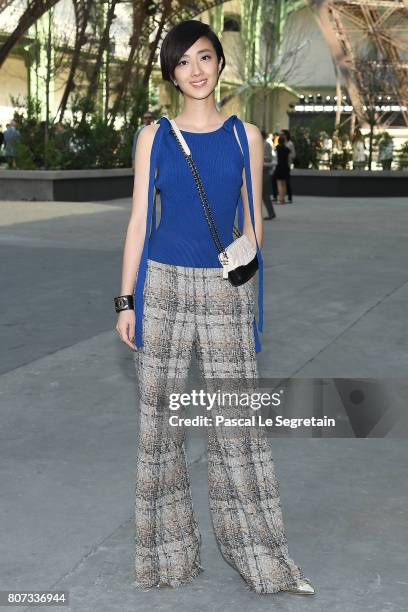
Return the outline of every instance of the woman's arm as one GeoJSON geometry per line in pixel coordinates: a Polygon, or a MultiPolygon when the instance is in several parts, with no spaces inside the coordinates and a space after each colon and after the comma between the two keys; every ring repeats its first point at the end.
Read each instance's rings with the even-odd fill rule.
{"type": "MultiPolygon", "coordinates": [[[[151,149],[155,134],[160,125],[152,123],[141,130],[136,142],[134,183],[131,215],[127,229],[124,247],[122,269],[121,289],[119,295],[129,295],[133,294],[134,287],[146,233],[146,227],[147,215],[151,149]]],[[[116,328],[123,342],[135,350],[134,337],[135,310],[125,310],[119,312],[116,328]]]]}
{"type": "MultiPolygon", "coordinates": [[[[244,122],[245,131],[247,136],[250,156],[250,167],[252,187],[255,225],[256,238],[260,249],[262,247],[263,233],[262,202],[263,167],[264,155],[264,143],[262,135],[258,127],[253,124],[244,122]]],[[[255,247],[255,239],[251,222],[244,167],[243,172],[243,184],[241,190],[244,214],[243,231],[250,239],[255,247]]]]}

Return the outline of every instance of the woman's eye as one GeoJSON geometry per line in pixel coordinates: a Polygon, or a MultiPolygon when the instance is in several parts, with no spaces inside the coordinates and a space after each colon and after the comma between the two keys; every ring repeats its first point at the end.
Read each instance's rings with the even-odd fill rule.
{"type": "MultiPolygon", "coordinates": [[[[201,57],[201,59],[208,58],[212,59],[211,58],[211,56],[209,55],[205,55],[201,57]]],[[[178,65],[182,65],[184,61],[185,62],[188,60],[181,60],[178,64],[178,65]]]]}

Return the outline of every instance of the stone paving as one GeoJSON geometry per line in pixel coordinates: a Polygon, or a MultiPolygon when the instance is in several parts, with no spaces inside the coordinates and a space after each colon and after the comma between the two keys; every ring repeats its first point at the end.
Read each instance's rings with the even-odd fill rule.
{"type": "MultiPolygon", "coordinates": [[[[190,584],[177,589],[142,591],[132,587],[133,535],[133,487],[137,433],[137,397],[132,355],[116,336],[113,297],[119,292],[122,250],[131,203],[130,198],[105,202],[0,202],[0,247],[2,267],[2,304],[0,377],[2,529],[1,590],[36,589],[68,589],[71,604],[63,609],[78,612],[126,612],[155,610],[189,612],[242,609],[254,612],[277,608],[290,612],[295,610],[392,612],[406,609],[408,585],[406,574],[407,526],[407,446],[405,438],[274,438],[272,442],[291,554],[315,584],[316,596],[302,599],[288,594],[258,595],[248,592],[240,576],[222,559],[214,538],[208,506],[204,441],[189,437],[187,447],[193,486],[193,498],[203,538],[202,561],[205,571],[190,584]]],[[[350,199],[298,197],[292,205],[276,206],[277,219],[264,223],[265,301],[265,330],[261,336],[263,351],[258,356],[261,377],[407,378],[408,368],[408,199],[350,199]]]]}

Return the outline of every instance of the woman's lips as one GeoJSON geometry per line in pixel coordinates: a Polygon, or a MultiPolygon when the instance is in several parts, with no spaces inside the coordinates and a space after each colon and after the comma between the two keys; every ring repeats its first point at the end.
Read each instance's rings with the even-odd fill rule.
{"type": "Polygon", "coordinates": [[[207,79],[205,79],[199,82],[193,83],[195,82],[190,83],[194,86],[192,87],[198,88],[202,87],[207,83],[207,79]]]}

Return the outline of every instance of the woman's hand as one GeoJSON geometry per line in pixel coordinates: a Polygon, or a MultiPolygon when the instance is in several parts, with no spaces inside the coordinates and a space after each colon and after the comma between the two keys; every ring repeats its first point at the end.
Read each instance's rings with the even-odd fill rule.
{"type": "Polygon", "coordinates": [[[116,330],[119,335],[121,340],[127,345],[134,350],[136,350],[136,346],[134,342],[135,312],[132,308],[128,310],[123,310],[118,313],[118,317],[116,326],[116,330]]]}

